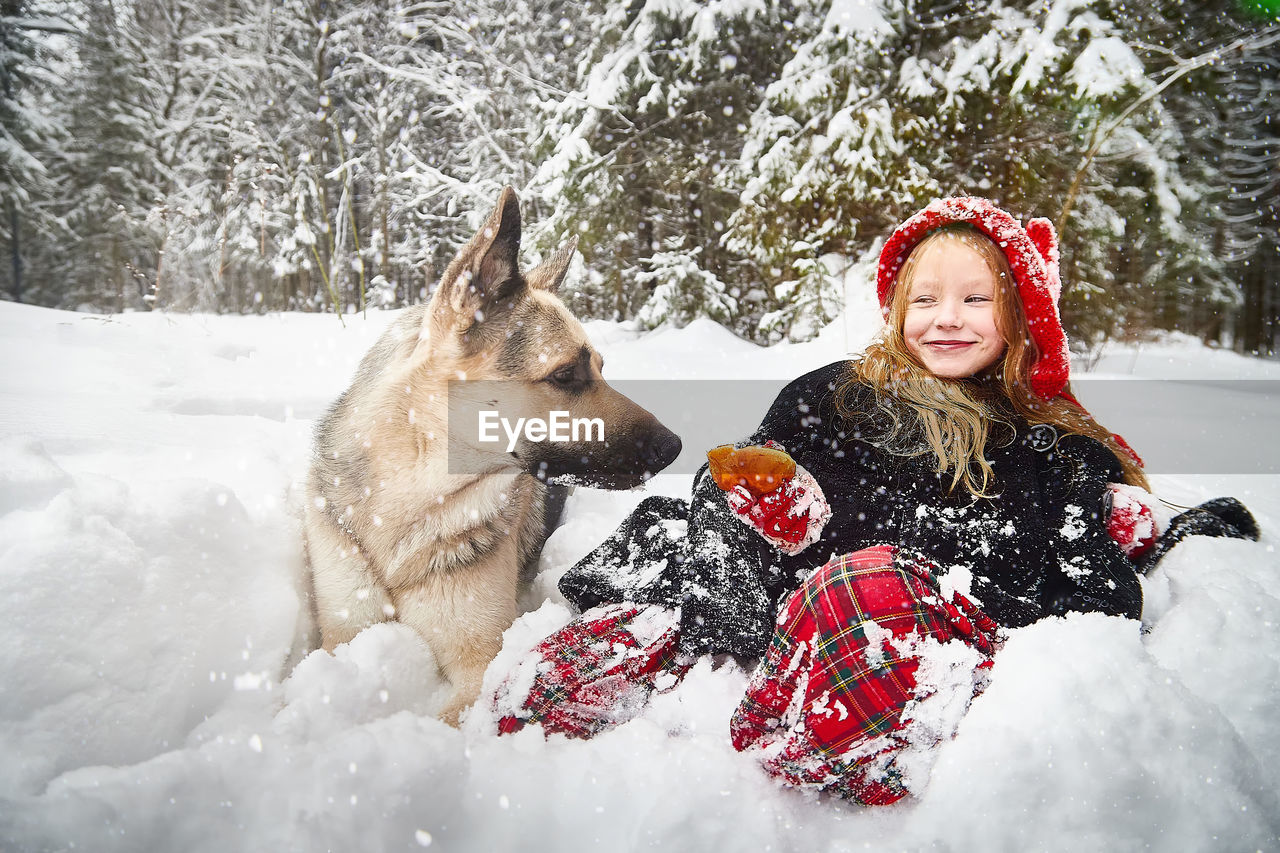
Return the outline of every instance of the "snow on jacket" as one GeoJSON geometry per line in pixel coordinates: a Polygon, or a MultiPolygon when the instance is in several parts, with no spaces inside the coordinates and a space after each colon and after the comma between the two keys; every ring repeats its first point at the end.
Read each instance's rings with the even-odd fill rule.
{"type": "Polygon", "coordinates": [[[1078,611],[1141,617],[1141,589],[1134,566],[1106,532],[1105,484],[1122,480],[1122,468],[1110,450],[1092,438],[1062,433],[1047,425],[1030,425],[1011,413],[1005,415],[1012,429],[993,424],[985,455],[995,474],[989,498],[975,498],[961,487],[949,492],[950,476],[937,474],[934,454],[895,455],[874,442],[881,413],[871,387],[855,385],[846,404],[870,417],[851,422],[836,413],[836,389],[845,383],[850,363],[842,360],[790,382],[775,401],[749,443],[778,442],[818,480],[833,511],[819,540],[794,556],[783,555],[736,518],[704,467],[695,478],[692,502],[662,497],[647,498],[617,531],[561,578],[560,590],[580,609],[621,601],[681,607],[681,643],[684,651],[762,656],[769,638],[778,604],[811,571],[837,556],[878,544],[896,545],[905,560],[917,553],[943,569],[949,584],[968,594],[999,624],[1017,628],[1047,615],[1078,611]]]}

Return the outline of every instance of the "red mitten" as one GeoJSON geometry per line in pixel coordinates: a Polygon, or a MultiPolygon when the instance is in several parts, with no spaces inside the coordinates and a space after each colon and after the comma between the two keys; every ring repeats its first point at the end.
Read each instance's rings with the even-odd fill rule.
{"type": "Polygon", "coordinates": [[[679,655],[679,611],[652,605],[617,603],[591,609],[535,646],[518,664],[492,697],[500,734],[513,733],[532,723],[541,725],[545,731],[583,739],[628,721],[641,713],[653,692],[674,687],[693,663],[679,655]]]}
{"type": "Polygon", "coordinates": [[[776,548],[788,555],[797,554],[818,539],[824,526],[831,516],[831,510],[819,485],[808,471],[797,464],[795,474],[783,481],[781,486],[757,498],[744,486],[737,486],[725,493],[729,505],[741,521],[757,531],[776,548]]]}
{"type": "Polygon", "coordinates": [[[1136,559],[1154,546],[1158,533],[1157,523],[1151,507],[1144,498],[1152,497],[1142,489],[1117,484],[1109,484],[1110,496],[1110,510],[1107,522],[1107,532],[1130,559],[1136,559]]]}

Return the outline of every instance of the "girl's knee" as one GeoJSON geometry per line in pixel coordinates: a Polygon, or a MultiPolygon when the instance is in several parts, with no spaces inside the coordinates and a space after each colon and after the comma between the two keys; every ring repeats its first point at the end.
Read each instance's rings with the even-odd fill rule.
{"type": "Polygon", "coordinates": [[[848,625],[866,622],[913,620],[919,616],[924,585],[918,576],[895,565],[895,548],[881,544],[834,558],[807,577],[785,603],[779,628],[799,622],[813,622],[819,632],[839,630],[848,625]]]}

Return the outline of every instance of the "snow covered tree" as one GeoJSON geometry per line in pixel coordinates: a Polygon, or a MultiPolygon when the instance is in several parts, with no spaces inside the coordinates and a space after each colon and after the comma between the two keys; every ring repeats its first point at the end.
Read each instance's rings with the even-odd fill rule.
{"type": "Polygon", "coordinates": [[[334,88],[339,97],[346,165],[346,235],[366,248],[363,263],[406,303],[420,300],[473,229],[480,211],[490,206],[504,182],[515,181],[509,151],[497,138],[510,136],[492,120],[493,89],[486,85],[479,50],[483,29],[477,17],[458,21],[447,4],[422,4],[404,9],[395,3],[379,2],[361,6],[339,21],[335,42],[334,88]]]}
{"type": "Polygon", "coordinates": [[[1194,18],[1175,0],[1133,6],[1115,0],[714,0],[571,4],[564,0],[480,0],[463,11],[442,0],[218,0],[1,0],[0,67],[3,72],[0,229],[9,250],[1,282],[24,298],[65,307],[344,311],[421,300],[505,183],[522,189],[530,250],[545,253],[571,232],[579,234],[589,274],[565,293],[578,314],[655,323],[713,316],[740,334],[766,341],[809,337],[841,311],[841,286],[828,267],[867,262],[890,227],[936,195],[964,192],[990,195],[1015,212],[1054,216],[1063,233],[1066,317],[1079,340],[1097,340],[1120,329],[1176,325],[1254,349],[1277,327],[1276,309],[1274,71],[1280,31],[1274,17],[1244,17],[1235,0],[1210,0],[1194,18]]]}
{"type": "MultiPolygon", "coordinates": [[[[987,194],[1014,211],[1055,217],[1064,236],[1065,313],[1075,332],[1088,340],[1110,332],[1122,318],[1123,291],[1142,282],[1116,274],[1116,252],[1148,243],[1187,262],[1210,256],[1200,236],[1180,225],[1181,207],[1200,198],[1204,189],[1180,172],[1181,140],[1155,99],[1127,115],[1125,109],[1153,88],[1108,2],[1063,3],[1017,2],[986,4],[948,0],[907,4],[887,0],[862,4],[834,4],[821,31],[797,51],[755,115],[740,167],[749,178],[726,242],[752,257],[774,276],[773,283],[796,282],[780,291],[792,299],[827,287],[816,259],[829,252],[864,259],[894,224],[940,194],[987,194]]],[[[780,299],[771,305],[775,334],[789,332],[786,318],[812,325],[798,310],[780,299]]],[[[1165,272],[1146,263],[1139,272],[1145,281],[1165,272]]]]}
{"type": "Polygon", "coordinates": [[[506,182],[522,186],[531,171],[529,101],[538,88],[528,82],[554,52],[544,44],[564,38],[566,3],[477,4],[473,15],[461,19],[449,3],[423,3],[407,6],[382,0],[320,4],[293,0],[270,13],[268,43],[243,45],[244,62],[261,76],[242,98],[260,108],[237,110],[231,135],[233,155],[226,161],[219,244],[227,258],[218,268],[266,265],[272,278],[295,280],[287,305],[359,309],[375,286],[380,299],[405,304],[422,298],[506,182]],[[257,93],[264,90],[275,93],[267,103],[257,93]]]}
{"type": "Polygon", "coordinates": [[[1222,135],[1219,142],[1223,147],[1222,173],[1226,189],[1220,242],[1230,268],[1240,286],[1240,303],[1231,341],[1238,351],[1273,355],[1280,351],[1280,120],[1277,109],[1280,100],[1280,15],[1272,6],[1268,29],[1252,34],[1250,50],[1229,52],[1223,66],[1224,86],[1222,135]]]}
{"type": "MultiPolygon", "coordinates": [[[[550,120],[547,138],[555,143],[535,180],[536,191],[555,206],[555,228],[579,230],[588,266],[595,276],[569,295],[579,314],[625,319],[633,317],[655,294],[654,261],[670,237],[682,238],[700,268],[728,284],[735,304],[747,296],[741,256],[725,250],[720,238],[738,197],[734,188],[723,183],[721,175],[737,157],[748,117],[789,53],[786,46],[794,33],[804,32],[812,17],[805,4],[702,1],[693,3],[650,2],[607,5],[583,64],[582,78],[574,95],[563,100],[550,120]]],[[[719,312],[725,305],[712,300],[706,308],[719,312]]],[[[657,262],[657,268],[669,268],[669,258],[657,262]]]]}
{"type": "Polygon", "coordinates": [[[208,245],[215,253],[209,262],[224,310],[286,309],[303,310],[342,305],[347,274],[335,259],[335,238],[341,223],[337,209],[345,176],[337,164],[341,162],[333,116],[330,13],[341,13],[335,4],[302,0],[268,4],[246,1],[226,24],[223,61],[216,64],[224,109],[218,113],[214,134],[221,150],[206,167],[209,171],[208,191],[215,224],[210,238],[195,236],[195,245],[208,245]]]}
{"type": "Polygon", "coordinates": [[[157,95],[154,83],[143,71],[148,50],[128,2],[85,3],[79,16],[78,64],[68,84],[67,103],[68,143],[56,168],[64,190],[57,209],[73,237],[63,256],[51,258],[51,269],[63,282],[57,303],[64,307],[92,306],[99,310],[149,307],[155,295],[154,278],[162,236],[150,216],[154,206],[165,196],[164,180],[155,153],[156,129],[149,106],[157,95]]]}
{"type": "Polygon", "coordinates": [[[667,322],[680,328],[697,318],[707,318],[727,325],[737,310],[736,300],[729,296],[725,284],[712,273],[698,266],[698,257],[703,247],[685,248],[683,235],[666,240],[662,251],[655,252],[647,261],[648,269],[636,274],[637,284],[651,288],[649,297],[639,309],[635,318],[644,328],[652,328],[667,322]]]}
{"type": "Polygon", "coordinates": [[[1257,58],[1258,72],[1232,84],[1229,105],[1234,118],[1225,141],[1229,148],[1226,173],[1232,189],[1227,206],[1231,242],[1229,259],[1242,284],[1242,311],[1233,343],[1239,351],[1273,355],[1280,350],[1280,176],[1280,124],[1277,120],[1276,104],[1280,104],[1280,85],[1277,73],[1280,68],[1280,51],[1271,51],[1269,56],[1257,58]]]}
{"type": "MultiPolygon", "coordinates": [[[[60,8],[27,0],[0,0],[0,193],[5,201],[0,216],[0,233],[7,247],[6,262],[0,269],[0,291],[17,301],[30,300],[28,276],[32,247],[50,244],[59,233],[58,225],[46,203],[55,190],[49,179],[47,162],[66,134],[53,108],[58,76],[52,67],[51,40],[69,33],[70,27],[59,15],[60,8]]],[[[34,295],[40,299],[40,279],[37,275],[34,295]]]]}
{"type": "Polygon", "coordinates": [[[208,116],[219,108],[211,97],[204,67],[212,51],[203,35],[202,3],[152,0],[114,0],[110,2],[67,2],[65,15],[69,25],[63,41],[64,85],[51,110],[66,127],[66,141],[49,160],[50,176],[60,193],[48,200],[48,208],[65,230],[65,236],[49,240],[40,268],[45,302],[66,307],[90,306],[104,311],[158,306],[197,307],[190,293],[193,278],[184,268],[185,254],[171,240],[187,227],[186,220],[203,219],[207,212],[190,190],[192,174],[199,172],[206,148],[208,116]]]}
{"type": "Polygon", "coordinates": [[[158,175],[160,189],[147,221],[160,241],[151,283],[156,304],[182,310],[220,307],[211,260],[212,239],[211,202],[219,182],[216,166],[225,144],[220,136],[227,113],[226,105],[236,94],[228,88],[226,55],[229,39],[239,24],[240,5],[229,2],[215,6],[191,0],[133,0],[131,25],[143,47],[146,62],[134,72],[149,86],[150,96],[142,109],[151,128],[151,157],[158,175]]]}
{"type": "MultiPolygon", "coordinates": [[[[1128,329],[1177,328],[1216,341],[1232,341],[1245,351],[1259,348],[1261,333],[1279,300],[1267,296],[1254,272],[1276,257],[1277,229],[1265,221],[1280,187],[1271,178],[1280,167],[1273,123],[1275,88],[1269,85],[1280,62],[1280,27],[1275,12],[1260,16],[1247,15],[1235,0],[1216,0],[1198,5],[1193,16],[1176,0],[1134,6],[1115,6],[1115,23],[1142,62],[1151,86],[1130,104],[1132,109],[1158,98],[1160,123],[1143,134],[1151,144],[1170,139],[1180,151],[1176,167],[1195,199],[1181,205],[1177,224],[1196,239],[1171,242],[1150,228],[1146,216],[1130,217],[1125,227],[1145,234],[1141,241],[1125,241],[1129,250],[1116,258],[1116,269],[1127,272],[1122,321],[1128,329]]],[[[1133,129],[1113,122],[1121,135],[1133,129]]]]}

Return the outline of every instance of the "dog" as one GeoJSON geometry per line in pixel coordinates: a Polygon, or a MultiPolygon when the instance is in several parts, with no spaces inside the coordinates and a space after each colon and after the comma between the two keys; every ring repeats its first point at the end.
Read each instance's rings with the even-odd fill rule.
{"type": "Polygon", "coordinates": [[[515,191],[506,186],[488,220],[451,262],[428,304],[407,309],[362,359],[353,382],[317,425],[306,494],[304,525],[315,618],[324,650],[330,651],[372,624],[395,619],[413,628],[427,643],[454,691],[439,716],[452,725],[479,694],[483,673],[500,648],[502,634],[515,620],[520,584],[529,582],[547,534],[548,484],[580,483],[609,488],[633,488],[676,460],[681,440],[648,412],[603,381],[601,360],[582,327],[556,295],[577,249],[574,238],[536,268],[522,274],[518,265],[522,223],[515,191]],[[540,413],[562,418],[567,441],[548,440],[536,429],[510,430],[510,423],[528,423],[540,413]],[[484,430],[485,411],[500,412],[505,431],[495,440],[497,417],[484,430]],[[567,423],[596,427],[568,433],[567,423]]]}

